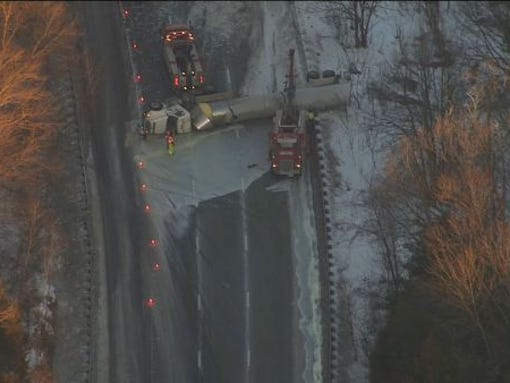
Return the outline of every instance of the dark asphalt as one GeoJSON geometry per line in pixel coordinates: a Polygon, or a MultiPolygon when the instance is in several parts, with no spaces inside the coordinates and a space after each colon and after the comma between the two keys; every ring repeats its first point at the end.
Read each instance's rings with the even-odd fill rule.
{"type": "Polygon", "coordinates": [[[239,193],[232,193],[228,195],[200,203],[198,210],[198,232],[200,248],[202,282],[200,292],[203,299],[202,346],[203,359],[202,382],[242,382],[245,362],[245,341],[244,337],[245,321],[245,311],[243,241],[243,236],[239,203],[239,193]]]}
{"type": "MultiPolygon", "coordinates": [[[[142,93],[146,100],[147,105],[151,102],[164,100],[173,95],[172,90],[172,82],[166,68],[162,52],[162,47],[160,37],[160,30],[166,21],[164,14],[160,12],[161,4],[157,2],[122,2],[124,8],[129,10],[129,15],[126,21],[126,27],[129,28],[129,34],[132,41],[137,44],[138,48],[132,50],[134,60],[136,64],[137,72],[143,77],[140,86],[142,93]]],[[[175,11],[173,13],[174,19],[179,7],[178,4],[174,4],[175,11]]]]}
{"type": "Polygon", "coordinates": [[[292,379],[293,363],[293,351],[292,337],[294,330],[292,326],[292,281],[293,269],[291,249],[290,225],[288,209],[288,200],[286,192],[270,192],[265,189],[274,182],[275,178],[267,173],[264,177],[253,183],[246,193],[246,205],[249,209],[247,214],[249,237],[249,262],[251,301],[251,314],[252,374],[251,383],[263,382],[267,383],[294,382],[298,381],[292,379]]]}
{"type": "MultiPolygon", "coordinates": [[[[150,364],[151,374],[151,382],[155,383],[164,382],[198,382],[197,356],[198,342],[198,334],[197,329],[198,317],[196,301],[197,289],[197,272],[195,243],[196,209],[191,206],[187,206],[172,212],[165,219],[164,238],[160,238],[161,242],[161,249],[160,256],[164,258],[162,271],[152,276],[150,285],[152,293],[158,300],[158,305],[151,313],[153,322],[151,337],[153,345],[150,364]],[[178,230],[175,225],[182,226],[182,221],[190,223],[187,230],[178,230]]],[[[150,258],[151,254],[147,254],[146,263],[150,258]]]]}
{"type": "Polygon", "coordinates": [[[129,91],[127,87],[125,63],[119,42],[121,38],[117,4],[109,2],[73,3],[83,20],[86,31],[88,44],[92,52],[98,59],[103,72],[105,81],[100,83],[96,107],[97,114],[94,118],[95,123],[91,131],[92,136],[99,195],[102,211],[103,229],[108,287],[108,295],[110,366],[110,382],[145,382],[148,378],[148,359],[146,353],[141,352],[147,339],[144,322],[141,275],[138,255],[142,247],[139,225],[142,219],[131,201],[135,200],[133,185],[132,163],[123,148],[124,136],[124,123],[130,114],[129,91]]]}
{"type": "Polygon", "coordinates": [[[292,382],[292,274],[293,270],[291,253],[287,194],[265,191],[276,180],[267,174],[263,178],[253,183],[243,195],[240,191],[201,203],[197,212],[202,277],[201,295],[204,303],[202,348],[203,358],[202,382],[219,383],[237,383],[245,381],[246,353],[245,325],[246,321],[246,304],[244,262],[244,224],[248,233],[248,273],[250,297],[250,351],[251,355],[250,382],[292,382]],[[242,223],[241,198],[245,198],[246,212],[246,222],[242,223]]]}

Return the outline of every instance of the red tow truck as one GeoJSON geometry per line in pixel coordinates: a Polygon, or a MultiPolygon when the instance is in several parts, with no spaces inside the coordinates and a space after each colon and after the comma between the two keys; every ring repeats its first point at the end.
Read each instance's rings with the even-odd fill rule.
{"type": "Polygon", "coordinates": [[[308,145],[307,128],[307,121],[308,115],[307,111],[297,109],[293,104],[295,89],[294,76],[294,49],[289,50],[290,66],[288,80],[285,90],[285,101],[283,105],[283,109],[277,111],[273,119],[273,128],[270,134],[270,142],[269,155],[271,163],[271,173],[278,175],[283,175],[291,177],[302,174],[306,154],[308,145]]]}
{"type": "Polygon", "coordinates": [[[284,114],[282,110],[278,110],[274,118],[274,126],[270,134],[270,152],[271,170],[273,174],[284,175],[291,177],[302,173],[306,153],[308,144],[306,128],[306,123],[307,115],[306,111],[298,111],[294,110],[289,114],[284,114]]]}

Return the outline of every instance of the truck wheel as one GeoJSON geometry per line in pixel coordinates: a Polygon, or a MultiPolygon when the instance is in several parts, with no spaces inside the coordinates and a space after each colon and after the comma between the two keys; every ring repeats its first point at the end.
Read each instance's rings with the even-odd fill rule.
{"type": "Polygon", "coordinates": [[[160,102],[152,102],[149,104],[149,108],[154,111],[158,111],[163,109],[163,104],[160,102]]]}
{"type": "Polygon", "coordinates": [[[307,74],[307,81],[311,79],[319,79],[320,77],[320,75],[318,71],[309,71],[307,74]]]}

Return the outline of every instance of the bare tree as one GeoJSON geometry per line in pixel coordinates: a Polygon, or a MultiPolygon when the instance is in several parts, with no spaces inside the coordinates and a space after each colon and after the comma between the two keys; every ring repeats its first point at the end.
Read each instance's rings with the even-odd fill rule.
{"type": "Polygon", "coordinates": [[[73,43],[78,35],[77,25],[70,16],[65,3],[53,2],[32,3],[28,2],[0,2],[0,69],[4,75],[0,77],[0,129],[2,133],[0,140],[0,150],[4,156],[0,168],[0,179],[5,187],[19,181],[32,184],[49,171],[54,170],[54,164],[50,164],[49,159],[42,160],[41,153],[48,153],[59,125],[57,121],[58,108],[47,86],[47,78],[43,70],[50,59],[55,65],[58,61],[55,57],[69,58],[74,56],[69,54],[73,48],[73,43]]]}
{"type": "Polygon", "coordinates": [[[328,11],[328,16],[333,22],[338,31],[339,34],[343,34],[346,30],[343,26],[345,22],[350,24],[350,29],[354,34],[354,46],[357,48],[367,48],[368,46],[369,39],[368,39],[372,21],[379,2],[364,0],[359,1],[353,0],[347,1],[335,1],[326,3],[326,7],[328,11]]]}
{"type": "Polygon", "coordinates": [[[46,359],[40,364],[34,368],[34,370],[30,372],[29,379],[30,382],[45,383],[54,383],[54,377],[53,372],[51,368],[51,363],[50,365],[46,359]]]}
{"type": "Polygon", "coordinates": [[[28,7],[29,3],[27,2],[18,2],[0,1],[0,24],[1,38],[0,43],[2,47],[12,45],[15,41],[16,36],[18,36],[26,19],[24,13],[28,7]]]}
{"type": "Polygon", "coordinates": [[[370,217],[364,225],[372,235],[379,246],[382,258],[382,263],[386,274],[385,279],[392,292],[397,292],[401,285],[403,278],[402,271],[403,257],[399,250],[399,244],[398,246],[399,236],[398,223],[393,214],[392,208],[394,207],[391,200],[382,188],[371,187],[365,202],[369,209],[370,217]]]}
{"type": "MultiPolygon", "coordinates": [[[[442,34],[438,3],[418,5],[426,21],[426,32],[415,41],[415,46],[401,44],[402,59],[391,71],[382,86],[373,85],[372,92],[386,102],[383,117],[375,120],[391,132],[396,143],[384,170],[384,175],[374,183],[368,205],[372,212],[372,225],[379,224],[375,236],[381,243],[382,259],[388,259],[388,253],[405,269],[411,272],[406,291],[419,288],[418,298],[429,298],[432,304],[430,308],[440,325],[430,324],[432,331],[451,334],[452,339],[447,341],[454,351],[466,352],[466,358],[475,357],[494,376],[504,376],[510,351],[505,341],[510,333],[510,227],[507,217],[508,161],[508,83],[509,74],[504,68],[508,60],[498,61],[510,51],[503,46],[508,40],[508,25],[497,21],[502,18],[507,19],[504,12],[496,16],[493,11],[507,6],[494,4],[493,9],[478,9],[479,14],[471,13],[473,33],[479,33],[476,28],[485,27],[486,38],[490,38],[490,29],[499,26],[494,41],[485,42],[481,35],[469,52],[478,52],[477,60],[452,59],[448,40],[442,34]],[[468,100],[466,108],[452,108],[468,100]],[[492,26],[485,22],[488,16],[495,22],[492,26]]],[[[421,362],[420,375],[430,362],[429,358],[421,362]]],[[[418,347],[429,348],[427,337],[418,347]]],[[[480,381],[495,381],[484,376],[480,381]]],[[[411,363],[420,363],[416,357],[411,363]]]]}
{"type": "Polygon", "coordinates": [[[487,306],[493,306],[493,314],[489,320],[494,321],[494,315],[505,316],[510,313],[495,308],[510,299],[508,295],[496,303],[492,301],[495,291],[508,292],[508,281],[510,277],[510,225],[505,221],[503,197],[500,190],[495,187],[497,181],[492,162],[495,147],[492,143],[492,138],[499,129],[498,125],[488,120],[486,114],[479,114],[477,98],[473,97],[471,104],[464,114],[455,116],[452,111],[436,121],[430,132],[424,128],[418,129],[415,135],[402,138],[398,151],[391,156],[386,172],[385,192],[389,201],[392,216],[403,227],[415,228],[414,236],[408,233],[408,239],[422,244],[422,262],[425,266],[418,275],[428,275],[432,287],[445,302],[469,315],[479,330],[488,351],[488,355],[493,355],[487,330],[487,306]]]}
{"type": "Polygon", "coordinates": [[[0,325],[18,320],[20,319],[20,312],[17,304],[13,302],[7,304],[7,306],[0,308],[0,325]]]}
{"type": "MultiPolygon", "coordinates": [[[[508,106],[510,102],[510,4],[502,1],[485,1],[481,2],[462,2],[458,4],[459,12],[457,17],[461,27],[459,36],[463,37],[463,50],[465,54],[466,78],[472,85],[477,87],[477,93],[482,95],[480,108],[498,121],[502,128],[498,137],[493,142],[510,146],[510,112],[508,106]]],[[[495,163],[500,165],[494,170],[503,174],[502,186],[504,190],[504,197],[510,207],[510,197],[507,191],[509,186],[508,166],[504,166],[510,162],[508,150],[497,153],[499,157],[494,159],[495,163]]]]}
{"type": "Polygon", "coordinates": [[[21,382],[20,376],[21,376],[23,365],[23,350],[24,332],[22,322],[22,312],[17,302],[8,296],[3,284],[0,281],[0,330],[10,346],[9,348],[10,354],[9,356],[12,361],[9,366],[3,366],[1,378],[6,381],[21,382]]]}
{"type": "Polygon", "coordinates": [[[436,116],[445,113],[449,106],[462,99],[463,93],[459,63],[453,59],[458,48],[446,38],[442,29],[441,10],[435,2],[428,2],[424,4],[416,3],[422,11],[423,32],[412,39],[408,36],[397,35],[399,53],[392,65],[381,73],[380,79],[371,83],[368,88],[368,94],[379,101],[380,111],[368,126],[378,126],[397,138],[402,135],[414,134],[419,126],[430,130],[434,123],[436,116]]]}
{"type": "Polygon", "coordinates": [[[68,60],[73,57],[74,45],[80,32],[77,21],[65,2],[50,1],[37,3],[24,1],[17,2],[0,1],[0,29],[2,36],[2,46],[15,44],[26,50],[31,60],[46,63],[50,57],[68,60]]]}
{"type": "Polygon", "coordinates": [[[52,103],[53,98],[45,87],[45,77],[41,74],[41,64],[31,60],[24,51],[13,46],[0,47],[0,71],[9,75],[0,77],[0,128],[2,132],[0,139],[0,150],[3,155],[0,165],[0,178],[4,187],[14,182],[23,180],[32,182],[44,173],[44,169],[49,169],[47,162],[41,160],[40,156],[51,142],[58,127],[56,120],[56,105],[52,103]]]}
{"type": "Polygon", "coordinates": [[[23,229],[22,243],[19,248],[17,271],[19,284],[18,295],[21,299],[26,299],[25,295],[30,292],[30,287],[28,283],[28,276],[35,271],[40,272],[46,278],[50,277],[54,271],[56,255],[67,247],[67,241],[63,233],[60,223],[52,210],[42,203],[40,196],[33,194],[26,196],[17,213],[23,229]]]}
{"type": "Polygon", "coordinates": [[[463,2],[459,3],[460,11],[458,19],[462,26],[462,33],[466,36],[465,45],[468,55],[473,61],[483,61],[489,58],[493,60],[497,66],[508,73],[510,69],[508,58],[510,51],[510,40],[508,37],[510,34],[510,3],[502,1],[482,1],[478,2],[463,2]]]}
{"type": "Polygon", "coordinates": [[[33,288],[33,273],[42,273],[47,277],[53,272],[54,257],[60,249],[61,227],[51,210],[44,203],[49,183],[47,177],[58,173],[60,169],[56,161],[55,150],[57,132],[61,125],[58,106],[49,89],[49,79],[58,77],[77,56],[75,44],[79,33],[78,26],[65,2],[14,2],[0,1],[0,72],[0,128],[0,151],[2,158],[0,165],[0,188],[15,191],[20,208],[16,213],[24,225],[24,235],[18,254],[18,298],[16,302],[8,300],[0,285],[0,326],[12,349],[13,366],[2,370],[1,380],[13,382],[27,381],[42,382],[53,381],[51,370],[51,334],[44,332],[24,334],[21,322],[30,319],[29,314],[34,305],[40,303],[40,298],[33,288]],[[28,373],[23,354],[30,345],[35,345],[48,356],[36,368],[28,373]]]}
{"type": "Polygon", "coordinates": [[[23,380],[21,376],[12,372],[7,372],[9,373],[2,373],[0,376],[0,380],[4,383],[19,383],[23,382],[23,380]]]}

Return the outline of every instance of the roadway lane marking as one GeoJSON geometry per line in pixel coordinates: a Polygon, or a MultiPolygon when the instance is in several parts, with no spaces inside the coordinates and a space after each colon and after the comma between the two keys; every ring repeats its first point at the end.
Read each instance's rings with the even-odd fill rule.
{"type": "Polygon", "coordinates": [[[244,288],[246,300],[245,309],[245,356],[246,360],[245,379],[245,383],[250,383],[250,378],[249,369],[251,362],[250,343],[250,299],[249,284],[248,261],[248,238],[245,193],[245,183],[243,178],[241,178],[241,191],[240,196],[241,218],[241,224],[243,232],[244,243],[243,244],[244,278],[244,288]]]}
{"type": "MultiPolygon", "coordinates": [[[[200,257],[198,256],[200,251],[200,250],[199,231],[197,227],[195,235],[195,247],[196,253],[198,257],[197,267],[200,266],[200,257]]],[[[198,271],[200,272],[200,268],[198,271]]]]}
{"type": "Polygon", "coordinates": [[[223,57],[224,59],[223,59],[225,67],[226,67],[227,85],[227,89],[232,89],[232,85],[231,84],[232,80],[231,79],[230,66],[225,63],[225,57],[224,55],[223,57]]]}
{"type": "Polygon", "coordinates": [[[191,183],[192,195],[193,199],[192,203],[195,203],[196,199],[196,186],[195,179],[193,178],[191,179],[191,183]]]}
{"type": "MultiPolygon", "coordinates": [[[[197,274],[198,278],[197,285],[197,300],[198,320],[197,349],[197,363],[200,371],[202,367],[201,353],[202,343],[202,336],[203,332],[202,325],[204,317],[204,314],[202,310],[201,296],[200,291],[202,274],[201,273],[201,265],[200,242],[200,234],[198,222],[198,216],[195,231],[195,249],[197,260],[197,274]]],[[[192,178],[192,185],[193,197],[196,201],[195,194],[195,183],[192,178]]]]}

